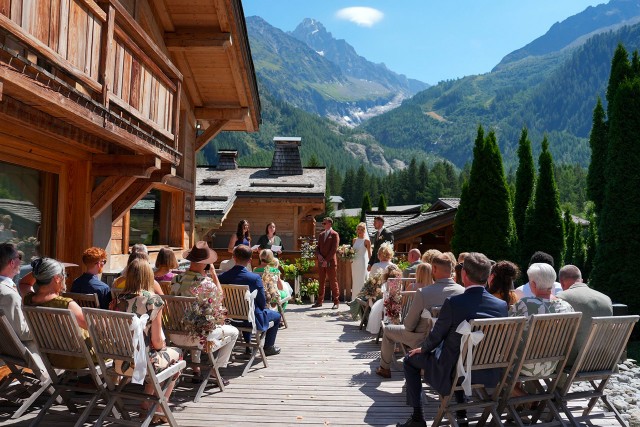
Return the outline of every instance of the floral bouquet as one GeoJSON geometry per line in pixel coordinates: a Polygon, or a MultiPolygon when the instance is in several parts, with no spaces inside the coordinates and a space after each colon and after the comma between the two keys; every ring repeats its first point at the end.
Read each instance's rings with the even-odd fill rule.
{"type": "Polygon", "coordinates": [[[402,308],[402,281],[396,278],[392,278],[387,281],[388,294],[383,303],[388,321],[393,324],[400,324],[400,316],[402,308]]]}
{"type": "Polygon", "coordinates": [[[298,238],[301,242],[300,248],[301,250],[301,254],[302,258],[307,259],[315,259],[315,252],[317,245],[317,243],[314,237],[302,237],[302,236],[298,238]]]}
{"type": "Polygon", "coordinates": [[[371,299],[375,300],[379,299],[382,295],[381,287],[383,283],[382,272],[381,272],[374,275],[370,275],[364,284],[362,289],[358,295],[358,298],[361,298],[367,300],[371,299]]]}
{"type": "Polygon", "coordinates": [[[274,307],[276,306],[280,299],[280,296],[277,284],[278,283],[278,279],[277,275],[267,271],[265,271],[262,276],[263,285],[265,290],[266,295],[267,303],[274,307]]]}
{"type": "Polygon", "coordinates": [[[355,250],[352,246],[347,244],[342,244],[344,245],[340,245],[337,249],[337,254],[340,259],[345,260],[353,261],[353,260],[355,256],[355,250]]]}
{"type": "Polygon", "coordinates": [[[191,293],[195,296],[196,300],[185,312],[183,321],[190,336],[198,339],[203,348],[209,345],[207,338],[210,333],[225,322],[227,310],[223,305],[223,295],[222,291],[209,277],[201,281],[199,285],[191,289],[191,293]]]}

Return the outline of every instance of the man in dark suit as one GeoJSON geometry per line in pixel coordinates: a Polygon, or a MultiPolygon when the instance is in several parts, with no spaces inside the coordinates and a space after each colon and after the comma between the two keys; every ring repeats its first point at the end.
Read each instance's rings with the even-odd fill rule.
{"type": "MultiPolygon", "coordinates": [[[[267,308],[265,291],[263,285],[262,280],[260,275],[251,272],[245,267],[250,263],[252,254],[251,248],[245,245],[237,245],[233,251],[233,257],[235,264],[231,269],[219,275],[218,277],[221,284],[227,284],[248,285],[250,293],[257,289],[257,294],[255,298],[255,320],[257,329],[263,331],[267,330],[265,340],[264,349],[267,356],[275,355],[280,353],[281,349],[275,346],[276,337],[279,327],[281,319],[281,315],[277,312],[267,308]],[[269,321],[273,321],[273,326],[269,328],[269,321]]],[[[250,341],[250,334],[242,332],[246,343],[250,341]]],[[[252,326],[246,322],[246,326],[252,326]]]]}
{"type": "MultiPolygon", "coordinates": [[[[439,394],[447,394],[451,391],[453,371],[459,358],[461,335],[455,331],[462,321],[474,319],[506,317],[508,313],[507,303],[489,294],[484,286],[489,275],[491,266],[490,261],[485,255],[471,252],[465,258],[462,269],[462,279],[466,292],[445,300],[434,328],[420,347],[410,351],[404,361],[404,366],[407,394],[407,405],[414,407],[414,412],[406,423],[396,425],[402,427],[417,427],[426,426],[422,406],[422,384],[420,372],[424,368],[424,378],[439,394]],[[440,348],[439,355],[435,352],[436,348],[440,348]]],[[[487,387],[495,387],[500,377],[500,371],[492,369],[483,371],[474,371],[473,383],[483,383],[487,387]]]]}
{"type": "Polygon", "coordinates": [[[325,281],[328,276],[331,288],[332,296],[334,304],[332,309],[338,309],[339,305],[339,298],[340,292],[337,280],[337,258],[336,254],[339,243],[339,235],[332,227],[333,220],[329,217],[325,217],[322,222],[324,229],[318,236],[318,243],[316,249],[316,255],[318,264],[319,278],[320,284],[318,294],[318,301],[311,307],[322,307],[324,299],[325,289],[325,281]]]}
{"type": "Polygon", "coordinates": [[[378,252],[382,244],[386,242],[393,244],[394,240],[393,234],[389,231],[384,228],[384,218],[381,216],[376,216],[374,219],[374,227],[376,231],[370,236],[370,238],[373,244],[372,255],[369,261],[369,265],[368,269],[370,270],[371,266],[379,261],[378,256],[378,252]]]}

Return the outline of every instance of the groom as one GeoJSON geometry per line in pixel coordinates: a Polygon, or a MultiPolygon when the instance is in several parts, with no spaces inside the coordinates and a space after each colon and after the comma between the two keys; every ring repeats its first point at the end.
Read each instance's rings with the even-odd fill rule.
{"type": "Polygon", "coordinates": [[[318,243],[316,249],[316,255],[318,267],[320,287],[318,293],[318,302],[311,307],[322,307],[325,291],[325,280],[328,275],[334,304],[331,309],[339,309],[339,298],[340,292],[337,280],[337,258],[336,254],[340,238],[337,232],[332,229],[333,220],[329,217],[325,217],[322,222],[324,230],[318,235],[318,243]]]}
{"type": "Polygon", "coordinates": [[[368,271],[370,270],[372,265],[379,262],[378,255],[378,251],[381,245],[386,242],[393,244],[394,238],[391,232],[384,228],[384,218],[381,216],[376,216],[374,219],[374,228],[377,231],[370,236],[372,243],[373,241],[372,255],[369,261],[368,271]]]}

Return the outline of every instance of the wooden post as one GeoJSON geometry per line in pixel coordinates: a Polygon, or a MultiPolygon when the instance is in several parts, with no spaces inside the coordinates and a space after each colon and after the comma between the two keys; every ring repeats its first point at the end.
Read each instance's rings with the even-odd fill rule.
{"type": "Polygon", "coordinates": [[[111,74],[114,66],[113,61],[113,57],[110,51],[114,36],[115,10],[114,6],[110,3],[107,6],[107,20],[102,27],[101,43],[100,50],[99,75],[102,80],[102,103],[107,109],[109,106],[109,93],[112,89],[111,74]]]}
{"type": "Polygon", "coordinates": [[[176,93],[174,94],[173,105],[173,123],[174,145],[173,149],[179,149],[179,140],[180,118],[180,112],[181,104],[180,106],[181,92],[181,83],[180,79],[175,81],[176,87],[176,93]]]}

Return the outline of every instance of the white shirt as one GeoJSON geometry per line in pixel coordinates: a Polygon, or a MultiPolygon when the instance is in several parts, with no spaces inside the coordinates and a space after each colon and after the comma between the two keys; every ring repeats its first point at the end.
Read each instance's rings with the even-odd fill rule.
{"type": "Polygon", "coordinates": [[[17,291],[17,288],[15,284],[11,278],[4,276],[0,275],[0,284],[5,285],[17,291]]]}
{"type": "MultiPolygon", "coordinates": [[[[530,297],[534,296],[531,290],[529,282],[515,289],[516,297],[517,295],[518,300],[524,297],[530,297]]],[[[557,295],[558,293],[563,291],[561,284],[555,281],[552,290],[552,295],[557,295]]]]}

